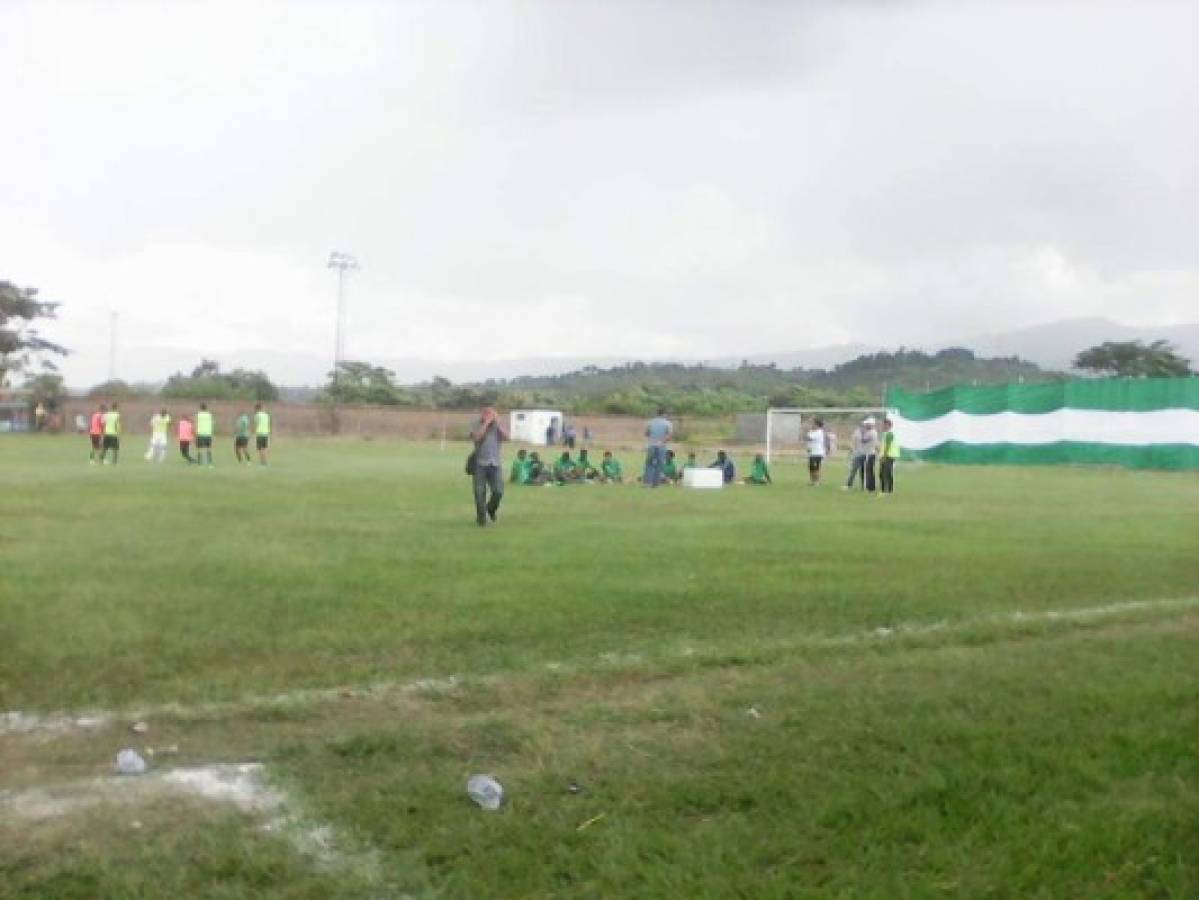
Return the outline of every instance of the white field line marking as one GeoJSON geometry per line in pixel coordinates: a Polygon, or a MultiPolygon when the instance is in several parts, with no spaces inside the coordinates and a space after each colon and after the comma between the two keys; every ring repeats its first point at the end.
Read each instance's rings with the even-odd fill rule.
{"type": "MultiPolygon", "coordinates": [[[[184,718],[203,718],[287,705],[300,706],[343,699],[379,698],[386,695],[442,693],[462,686],[468,680],[461,676],[426,678],[405,682],[375,682],[364,686],[308,689],[193,705],[169,703],[123,711],[92,711],[83,716],[58,713],[42,715],[17,711],[0,713],[0,737],[37,734],[48,736],[102,728],[124,719],[135,720],[170,714],[184,718]]],[[[866,631],[756,641],[756,648],[771,650],[841,647],[944,633],[962,633],[986,626],[1012,626],[1095,621],[1124,614],[1155,611],[1199,609],[1199,596],[1118,602],[1071,609],[1003,612],[954,621],[948,620],[880,626],[866,631]]],[[[636,665],[648,659],[644,654],[608,651],[578,662],[546,661],[543,668],[559,675],[585,669],[594,662],[613,667],[636,665]]],[[[693,641],[663,655],[672,659],[716,657],[733,652],[727,644],[704,645],[693,641]]],[[[498,676],[480,675],[469,679],[484,683],[498,676]]]]}
{"type": "Polygon", "coordinates": [[[18,818],[34,822],[56,818],[105,803],[133,805],[170,795],[193,796],[213,803],[227,803],[246,813],[268,818],[260,827],[267,832],[284,836],[297,851],[328,870],[343,870],[349,867],[369,877],[376,875],[378,864],[375,854],[343,850],[344,842],[332,826],[307,820],[281,790],[265,783],[263,764],[254,762],[186,767],[152,772],[139,776],[112,775],[20,790],[0,791],[0,810],[6,818],[18,818]]]}

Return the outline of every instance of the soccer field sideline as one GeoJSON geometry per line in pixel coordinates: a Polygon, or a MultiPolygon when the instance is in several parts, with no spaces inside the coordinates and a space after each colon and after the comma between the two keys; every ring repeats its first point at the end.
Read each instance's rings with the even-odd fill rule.
{"type": "MultiPolygon", "coordinates": [[[[42,713],[14,710],[0,712],[0,737],[11,735],[57,734],[93,731],[126,719],[135,720],[165,715],[183,718],[218,716],[280,706],[302,705],[351,698],[376,697],[393,693],[434,693],[451,690],[469,682],[484,683],[503,677],[504,672],[486,674],[433,676],[401,682],[384,682],[311,689],[264,695],[249,695],[232,700],[189,705],[175,703],[135,705],[123,710],[96,709],[42,713]]],[[[931,635],[958,636],[988,628],[1000,630],[992,639],[1002,639],[1003,634],[1060,623],[1080,624],[1125,618],[1140,619],[1144,613],[1166,613],[1199,608],[1199,596],[1116,602],[1090,607],[993,614],[951,622],[907,623],[840,635],[815,635],[756,643],[755,655],[762,658],[801,648],[831,648],[873,643],[915,641],[931,635]]],[[[589,660],[546,660],[543,669],[556,674],[569,675],[601,668],[609,671],[648,662],[644,655],[606,651],[589,660]]],[[[716,646],[688,646],[670,650],[651,661],[687,660],[696,663],[726,657],[732,648],[716,646]]]]}

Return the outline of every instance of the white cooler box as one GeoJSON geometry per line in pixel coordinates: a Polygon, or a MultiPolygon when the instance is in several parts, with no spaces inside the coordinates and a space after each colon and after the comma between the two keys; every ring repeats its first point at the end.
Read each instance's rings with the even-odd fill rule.
{"type": "Polygon", "coordinates": [[[723,487],[723,473],[721,469],[715,468],[692,468],[684,470],[682,482],[685,488],[719,489],[723,487]]]}

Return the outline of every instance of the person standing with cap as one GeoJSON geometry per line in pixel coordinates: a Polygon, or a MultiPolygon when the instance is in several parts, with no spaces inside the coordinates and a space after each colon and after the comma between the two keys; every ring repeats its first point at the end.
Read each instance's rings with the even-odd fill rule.
{"type": "Polygon", "coordinates": [[[496,410],[488,405],[482,409],[481,416],[469,435],[474,443],[473,462],[473,491],[475,502],[477,524],[482,527],[496,520],[504,489],[504,482],[500,444],[510,438],[499,422],[496,410]]]}
{"type": "Polygon", "coordinates": [[[852,461],[850,474],[844,489],[848,490],[852,488],[856,476],[860,475],[863,489],[871,493],[875,492],[875,465],[878,449],[878,438],[873,417],[867,416],[853,433],[852,440],[852,461]]]}

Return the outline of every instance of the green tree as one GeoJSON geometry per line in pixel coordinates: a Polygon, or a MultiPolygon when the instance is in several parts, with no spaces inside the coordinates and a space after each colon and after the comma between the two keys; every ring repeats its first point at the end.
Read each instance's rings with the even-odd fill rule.
{"type": "Polygon", "coordinates": [[[51,357],[68,353],[65,348],[41,336],[36,324],[37,320],[54,318],[58,304],[39,300],[37,288],[21,288],[10,282],[0,280],[0,386],[8,384],[8,375],[23,372],[35,361],[39,361],[44,369],[52,370],[56,368],[51,357]]]}
{"type": "Polygon", "coordinates": [[[241,400],[271,402],[278,400],[280,392],[263,371],[236,369],[228,373],[222,373],[218,363],[204,358],[188,376],[179,371],[168,379],[160,392],[163,397],[177,399],[241,400]]]}
{"type": "Polygon", "coordinates": [[[1106,342],[1078,353],[1073,363],[1075,368],[1100,374],[1124,377],[1173,377],[1191,375],[1190,360],[1180,356],[1168,341],[1158,340],[1146,345],[1140,340],[1127,342],[1106,342]]]}
{"type": "Polygon", "coordinates": [[[95,398],[127,398],[142,395],[142,392],[135,387],[120,379],[115,379],[98,384],[88,390],[88,396],[95,398]]]}
{"type": "Polygon", "coordinates": [[[55,373],[42,373],[35,375],[27,376],[23,388],[29,392],[31,403],[35,405],[39,403],[51,409],[56,409],[66,395],[64,384],[62,376],[55,373]]]}
{"type": "Polygon", "coordinates": [[[419,398],[411,391],[396,384],[394,371],[362,361],[344,361],[337,364],[337,368],[328,375],[329,380],[318,396],[318,402],[358,405],[393,405],[413,406],[419,404],[419,398]]]}

